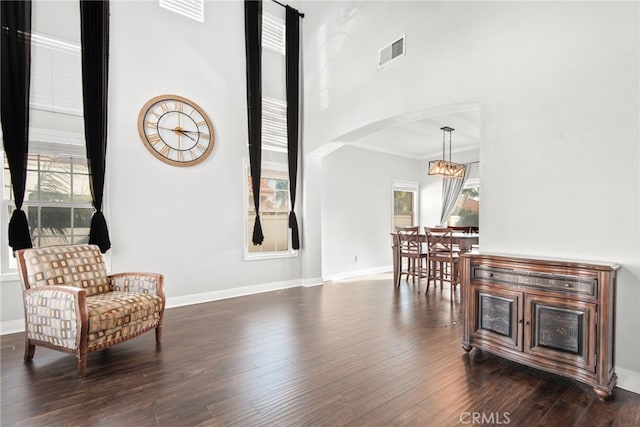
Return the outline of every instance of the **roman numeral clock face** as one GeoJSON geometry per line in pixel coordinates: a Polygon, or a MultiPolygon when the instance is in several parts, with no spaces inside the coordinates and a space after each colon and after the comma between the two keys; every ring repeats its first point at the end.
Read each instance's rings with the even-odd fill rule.
{"type": "Polygon", "coordinates": [[[138,128],[140,136],[144,144],[153,155],[164,162],[176,166],[191,166],[201,162],[211,153],[214,145],[214,130],[208,117],[198,105],[186,98],[174,95],[162,95],[151,99],[141,109],[138,120],[138,128]]]}

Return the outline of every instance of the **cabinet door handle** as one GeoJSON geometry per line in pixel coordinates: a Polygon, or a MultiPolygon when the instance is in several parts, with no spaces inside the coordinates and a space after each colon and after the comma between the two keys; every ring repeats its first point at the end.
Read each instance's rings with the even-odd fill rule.
{"type": "Polygon", "coordinates": [[[530,325],[530,321],[527,321],[526,324],[528,327],[530,325]]]}
{"type": "Polygon", "coordinates": [[[489,273],[488,276],[490,277],[494,277],[494,274],[493,273],[489,273]]]}
{"type": "Polygon", "coordinates": [[[564,286],[566,288],[570,288],[573,286],[569,283],[565,283],[564,286]]]}
{"type": "Polygon", "coordinates": [[[523,322],[523,320],[521,319],[519,319],[519,324],[522,324],[523,322]]]}

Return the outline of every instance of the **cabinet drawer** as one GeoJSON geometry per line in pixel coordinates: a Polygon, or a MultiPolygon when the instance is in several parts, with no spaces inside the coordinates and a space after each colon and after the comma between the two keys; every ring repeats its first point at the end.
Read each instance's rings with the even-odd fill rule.
{"type": "Polygon", "coordinates": [[[579,294],[589,296],[596,296],[597,290],[597,278],[582,278],[570,276],[564,276],[537,274],[531,274],[528,278],[532,281],[531,286],[535,287],[548,289],[562,292],[579,294]]]}
{"type": "Polygon", "coordinates": [[[598,281],[596,277],[583,277],[559,275],[501,268],[484,266],[472,266],[471,280],[487,280],[492,282],[509,284],[529,288],[550,290],[556,292],[596,297],[598,281]]]}
{"type": "Polygon", "coordinates": [[[494,267],[472,266],[472,272],[471,279],[489,280],[491,281],[509,283],[517,283],[516,277],[514,270],[504,269],[494,267]]]}

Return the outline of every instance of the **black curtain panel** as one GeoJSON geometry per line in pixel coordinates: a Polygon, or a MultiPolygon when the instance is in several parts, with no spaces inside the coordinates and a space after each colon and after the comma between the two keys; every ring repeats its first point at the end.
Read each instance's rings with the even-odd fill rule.
{"type": "Polygon", "coordinates": [[[108,229],[102,210],[106,162],[107,126],[108,61],[109,53],[109,0],[80,0],[82,61],[83,106],[84,114],[86,148],[90,177],[90,185],[93,201],[93,205],[96,210],[92,218],[89,239],[89,243],[98,245],[103,254],[111,247],[108,229]]]}
{"type": "Polygon", "coordinates": [[[254,206],[256,214],[252,238],[253,245],[261,245],[264,239],[259,214],[261,173],[262,100],[261,69],[262,1],[245,0],[245,35],[246,57],[247,101],[249,150],[251,177],[254,206]]]}
{"type": "Polygon", "coordinates": [[[1,64],[0,68],[1,116],[4,148],[9,166],[16,208],[11,217],[8,230],[9,245],[15,250],[32,247],[28,221],[22,208],[25,190],[28,153],[29,105],[30,75],[31,1],[3,1],[1,3],[1,64]]]}
{"type": "Polygon", "coordinates": [[[298,158],[299,128],[299,11],[288,6],[286,8],[286,70],[287,126],[288,165],[290,189],[291,210],[289,214],[289,225],[292,235],[292,245],[293,249],[300,249],[300,243],[297,219],[294,211],[295,207],[297,180],[298,158]]]}

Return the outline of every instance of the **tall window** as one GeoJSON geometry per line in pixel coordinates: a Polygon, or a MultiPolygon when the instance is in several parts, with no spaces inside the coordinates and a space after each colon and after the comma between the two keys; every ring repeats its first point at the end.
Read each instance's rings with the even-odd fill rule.
{"type": "Polygon", "coordinates": [[[290,231],[288,227],[288,218],[290,207],[287,148],[287,139],[285,67],[285,31],[284,8],[275,3],[265,2],[263,6],[262,39],[262,161],[260,195],[260,216],[264,239],[262,245],[253,245],[252,238],[255,214],[251,184],[249,162],[245,162],[244,173],[247,205],[246,209],[245,256],[246,260],[294,256],[298,253],[292,249],[290,231]]]}
{"type": "Polygon", "coordinates": [[[413,182],[393,181],[393,220],[392,229],[394,230],[399,227],[415,226],[418,222],[417,213],[418,199],[417,201],[418,188],[418,184],[413,182]]]}
{"type": "Polygon", "coordinates": [[[468,179],[457,200],[456,205],[451,214],[447,222],[449,226],[466,226],[479,227],[479,216],[480,194],[480,184],[478,179],[468,179]]]}
{"type": "Polygon", "coordinates": [[[255,219],[255,211],[253,203],[253,194],[251,186],[250,170],[248,162],[245,163],[246,194],[247,212],[245,244],[247,248],[245,256],[248,259],[257,259],[295,255],[295,251],[291,250],[290,234],[288,226],[288,216],[290,208],[288,172],[286,163],[272,163],[263,161],[261,178],[260,199],[260,213],[264,239],[262,245],[253,245],[251,241],[253,226],[255,219]]]}
{"type": "MultiPolygon", "coordinates": [[[[34,33],[32,37],[32,46],[29,149],[25,195],[23,208],[28,218],[33,247],[59,244],[88,242],[90,223],[94,210],[91,203],[89,177],[84,140],[84,126],[82,114],[82,97],[80,44],[74,41],[60,39],[51,36],[34,33]]],[[[7,225],[15,207],[8,164],[3,151],[2,156],[3,172],[0,178],[2,185],[2,208],[0,212],[2,246],[0,250],[2,273],[15,271],[16,263],[8,244],[7,225]]]]}

